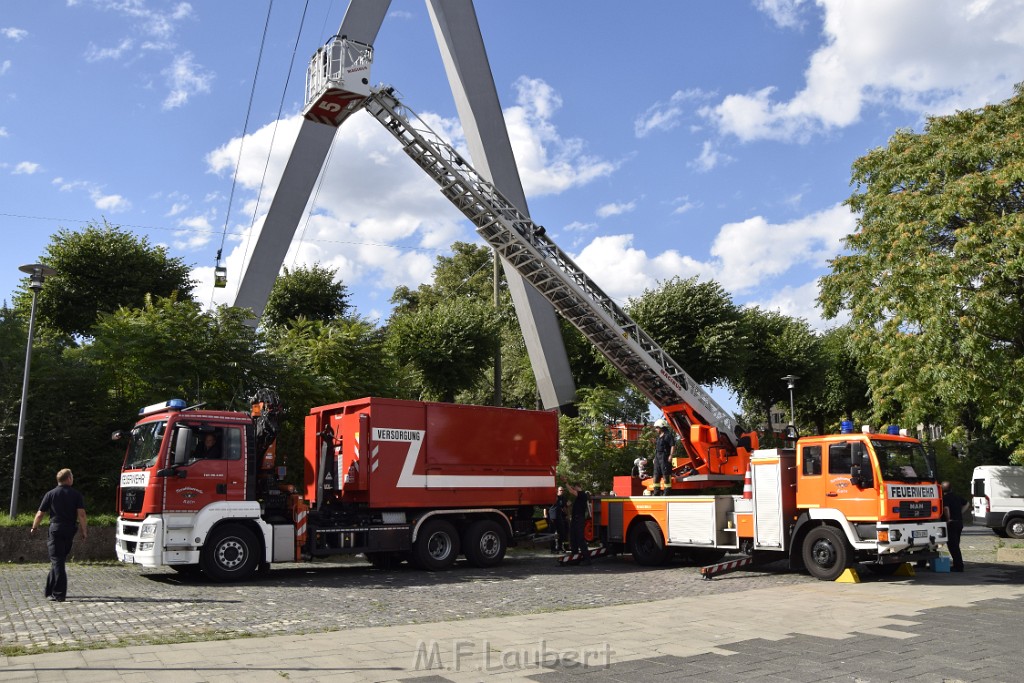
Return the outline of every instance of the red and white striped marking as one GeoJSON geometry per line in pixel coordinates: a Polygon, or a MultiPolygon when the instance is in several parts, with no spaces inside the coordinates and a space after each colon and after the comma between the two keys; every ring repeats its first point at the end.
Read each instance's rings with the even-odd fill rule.
{"type": "Polygon", "coordinates": [[[748,500],[752,499],[752,492],[751,471],[749,463],[744,476],[744,484],[742,496],[743,498],[748,500]]]}
{"type": "Polygon", "coordinates": [[[701,568],[701,573],[704,578],[709,580],[715,575],[722,574],[737,570],[753,563],[753,558],[748,557],[740,559],[728,561],[712,565],[706,566],[701,568]]]}
{"type": "MultiPolygon", "coordinates": [[[[582,553],[570,553],[559,557],[558,562],[561,565],[582,561],[583,557],[582,553]]],[[[607,547],[603,546],[589,550],[589,557],[592,558],[608,556],[609,552],[607,547]]]]}

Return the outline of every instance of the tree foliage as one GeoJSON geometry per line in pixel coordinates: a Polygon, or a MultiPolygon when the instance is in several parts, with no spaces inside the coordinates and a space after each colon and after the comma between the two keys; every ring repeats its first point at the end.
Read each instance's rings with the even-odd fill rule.
{"type": "Polygon", "coordinates": [[[411,366],[422,382],[424,398],[453,402],[458,393],[473,386],[490,365],[494,355],[498,338],[498,325],[492,308],[472,300],[454,298],[431,307],[419,306],[413,311],[393,315],[388,324],[387,349],[399,363],[411,366]]]}
{"type": "MultiPolygon", "coordinates": [[[[112,313],[120,307],[141,307],[147,295],[165,297],[175,294],[182,300],[190,297],[194,286],[190,278],[188,266],[179,258],[169,256],[165,247],[151,245],[147,238],[134,235],[104,221],[102,225],[90,224],[82,231],[74,232],[61,228],[52,238],[39,262],[55,269],[56,274],[48,278],[38,296],[37,315],[40,324],[70,335],[90,335],[99,313],[112,313]]],[[[27,316],[32,296],[25,279],[15,299],[15,306],[27,316]]]]}
{"type": "Polygon", "coordinates": [[[821,297],[827,316],[847,310],[851,317],[851,340],[866,366],[877,414],[898,416],[910,422],[940,422],[955,426],[967,408],[1005,445],[1021,448],[1024,430],[1024,280],[1024,87],[1017,86],[1015,96],[1001,104],[929,119],[922,134],[899,130],[883,148],[876,149],[854,162],[852,181],[856,189],[846,203],[859,215],[857,231],[845,240],[849,252],[831,261],[831,273],[823,279],[821,297]]]}
{"type": "Polygon", "coordinates": [[[343,318],[349,310],[347,287],[340,281],[336,281],[337,270],[315,264],[310,267],[301,266],[290,271],[286,266],[283,273],[277,278],[267,301],[262,320],[266,326],[286,326],[301,318],[315,321],[328,322],[343,318]]]}
{"type": "Polygon", "coordinates": [[[246,324],[246,313],[241,309],[223,306],[206,313],[194,301],[179,301],[176,297],[162,298],[147,297],[141,308],[122,308],[111,314],[104,314],[94,328],[94,341],[80,352],[103,373],[110,400],[127,409],[174,397],[182,398],[191,403],[208,403],[223,407],[246,397],[246,393],[266,374],[256,332],[246,324]]]}
{"type": "Polygon", "coordinates": [[[656,290],[646,290],[640,297],[630,300],[628,311],[637,322],[699,384],[706,385],[721,383],[734,377],[744,365],[743,353],[745,349],[741,312],[724,289],[715,281],[699,282],[696,277],[687,279],[674,278],[662,283],[656,290]]]}
{"type": "Polygon", "coordinates": [[[805,380],[815,377],[819,370],[819,358],[817,352],[817,339],[805,321],[787,316],[776,311],[767,311],[757,307],[751,307],[743,310],[744,337],[749,340],[748,361],[741,376],[733,381],[733,385],[743,403],[752,406],[771,424],[770,411],[777,403],[789,404],[789,391],[784,376],[795,375],[805,380]]]}

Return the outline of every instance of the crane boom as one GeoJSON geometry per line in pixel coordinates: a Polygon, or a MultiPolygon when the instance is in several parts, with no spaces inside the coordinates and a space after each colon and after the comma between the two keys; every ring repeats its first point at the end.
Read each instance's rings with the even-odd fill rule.
{"type": "MultiPolygon", "coordinates": [[[[558,312],[576,327],[656,406],[663,408],[680,403],[690,404],[707,425],[715,427],[730,440],[734,439],[734,419],[562,250],[547,236],[543,227],[537,225],[467,163],[462,156],[395,96],[394,88],[373,88],[361,105],[399,141],[403,149],[439,186],[442,192],[476,227],[478,233],[491,246],[550,302],[558,312]]],[[[314,107],[306,108],[314,116],[314,107]]]]}

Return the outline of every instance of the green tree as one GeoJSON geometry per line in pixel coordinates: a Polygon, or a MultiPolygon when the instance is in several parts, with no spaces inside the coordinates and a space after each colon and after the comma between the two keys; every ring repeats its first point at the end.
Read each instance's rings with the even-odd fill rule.
{"type": "Polygon", "coordinates": [[[459,392],[472,387],[490,366],[497,345],[498,327],[494,310],[473,300],[454,298],[431,307],[419,306],[413,311],[393,315],[388,324],[386,348],[398,362],[414,369],[423,385],[423,398],[453,402],[459,392]]]}
{"type": "Polygon", "coordinates": [[[347,287],[341,282],[335,280],[338,271],[315,264],[310,267],[301,266],[291,271],[285,266],[283,275],[277,278],[267,301],[262,321],[269,326],[283,326],[291,323],[301,317],[309,320],[327,322],[343,318],[349,311],[347,287]]]}
{"type": "MultiPolygon", "coordinates": [[[[493,301],[493,253],[489,247],[465,242],[454,242],[451,256],[438,256],[434,268],[432,282],[419,285],[415,290],[403,286],[397,287],[391,298],[396,315],[423,307],[430,307],[456,298],[484,302],[493,301]]],[[[499,272],[499,286],[504,292],[504,272],[499,272]]],[[[505,292],[502,306],[511,306],[511,299],[505,292]]]]}
{"type": "Polygon", "coordinates": [[[856,190],[846,202],[858,216],[857,231],[845,239],[849,252],[831,261],[831,273],[823,279],[820,299],[828,316],[849,310],[853,343],[867,370],[872,396],[880,412],[899,416],[906,422],[938,421],[953,428],[951,433],[966,436],[965,426],[957,424],[967,405],[976,411],[981,424],[1024,458],[1024,332],[1024,106],[1024,86],[1018,85],[1014,96],[1001,104],[928,119],[922,134],[898,130],[885,147],[873,150],[854,162],[852,180],[856,190]]]}
{"type": "MultiPolygon", "coordinates": [[[[39,262],[56,269],[56,274],[48,278],[38,296],[37,313],[39,324],[69,335],[89,336],[99,313],[112,313],[120,307],[142,307],[147,295],[168,296],[175,294],[181,299],[190,298],[194,286],[189,274],[189,269],[180,258],[168,256],[166,247],[150,245],[147,238],[132,235],[104,221],[102,227],[91,223],[83,231],[75,232],[61,228],[52,238],[39,262]]],[[[15,297],[15,307],[27,316],[32,296],[25,278],[15,297]]]]}
{"type": "Polygon", "coordinates": [[[751,408],[771,425],[771,408],[781,402],[790,403],[787,383],[780,378],[787,375],[796,375],[802,378],[813,378],[819,371],[819,358],[816,347],[817,339],[805,321],[787,316],[779,312],[752,307],[743,310],[743,323],[745,337],[751,341],[747,349],[748,361],[741,376],[734,380],[732,384],[743,404],[751,408]]]}
{"type": "Polygon", "coordinates": [[[629,300],[628,313],[699,384],[706,385],[720,383],[733,378],[742,367],[744,350],[742,316],[726,291],[716,282],[699,282],[696,277],[687,279],[674,278],[662,283],[654,290],[646,290],[639,298],[629,300]]]}
{"type": "Polygon", "coordinates": [[[122,308],[111,314],[104,314],[94,327],[94,341],[80,352],[101,370],[111,400],[125,410],[174,397],[182,398],[191,403],[205,402],[215,406],[243,407],[247,392],[260,384],[269,373],[258,335],[246,322],[246,312],[242,309],[224,306],[206,312],[194,301],[179,301],[176,297],[154,298],[147,296],[143,307],[135,309],[122,308]]]}
{"type": "Polygon", "coordinates": [[[854,355],[849,343],[850,331],[844,326],[830,330],[819,337],[816,349],[818,356],[816,371],[813,376],[799,380],[798,389],[795,393],[797,410],[803,417],[805,422],[813,423],[818,434],[837,432],[837,423],[843,419],[854,420],[857,414],[863,413],[871,409],[866,375],[854,355]]]}

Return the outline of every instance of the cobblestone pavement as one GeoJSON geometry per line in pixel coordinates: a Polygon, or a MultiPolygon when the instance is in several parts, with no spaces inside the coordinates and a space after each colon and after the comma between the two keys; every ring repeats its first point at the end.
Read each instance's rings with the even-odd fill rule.
{"type": "MultiPolygon", "coordinates": [[[[651,569],[636,566],[628,556],[597,561],[590,567],[559,567],[551,555],[517,548],[500,567],[481,571],[461,563],[448,572],[430,573],[404,568],[388,571],[373,570],[364,562],[279,565],[267,577],[243,584],[228,585],[188,579],[170,571],[106,564],[69,564],[69,598],[64,604],[49,603],[41,597],[46,565],[0,565],[0,643],[10,654],[38,652],[64,647],[74,648],[322,632],[363,627],[392,626],[653,602],[669,597],[715,595],[780,586],[816,585],[817,581],[806,575],[787,571],[781,563],[702,582],[696,568],[687,566],[651,569]]],[[[989,530],[972,526],[965,531],[963,547],[970,574],[972,563],[994,564],[998,540],[989,530]]],[[[947,581],[951,576],[923,571],[916,580],[923,583],[947,581]]],[[[1024,567],[1011,565],[1017,581],[1024,580],[1024,567]]]]}

